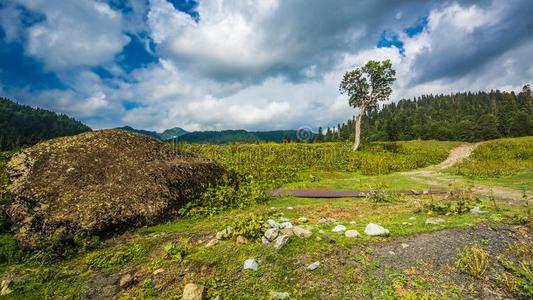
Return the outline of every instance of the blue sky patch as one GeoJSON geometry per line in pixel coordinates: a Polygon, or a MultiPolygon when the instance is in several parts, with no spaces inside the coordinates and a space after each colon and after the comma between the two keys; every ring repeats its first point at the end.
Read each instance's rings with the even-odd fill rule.
{"type": "Polygon", "coordinates": [[[398,33],[392,31],[386,30],[384,30],[381,34],[376,46],[379,48],[389,48],[394,47],[398,48],[399,51],[401,55],[405,55],[405,50],[403,46],[403,42],[399,40],[399,36],[398,33]]]}
{"type": "Polygon", "coordinates": [[[428,23],[428,17],[426,16],[427,17],[423,17],[418,20],[415,25],[412,26],[404,29],[404,31],[410,38],[415,36],[421,33],[427,27],[428,23]]]}
{"type": "Polygon", "coordinates": [[[196,9],[198,5],[198,1],[194,0],[169,0],[170,3],[178,10],[188,14],[189,15],[197,22],[199,22],[200,18],[200,16],[196,9]]]}
{"type": "Polygon", "coordinates": [[[158,57],[155,56],[146,49],[146,47],[153,47],[151,39],[147,36],[141,35],[142,36],[133,35],[129,35],[131,41],[123,48],[122,52],[118,55],[117,62],[127,73],[135,69],[154,63],[158,62],[158,57]],[[147,42],[150,45],[146,45],[147,42]]]}

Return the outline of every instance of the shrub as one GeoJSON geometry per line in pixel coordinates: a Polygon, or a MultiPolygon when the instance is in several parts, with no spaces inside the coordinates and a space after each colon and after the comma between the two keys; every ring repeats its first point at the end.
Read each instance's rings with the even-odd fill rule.
{"type": "Polygon", "coordinates": [[[14,236],[10,234],[0,234],[0,264],[12,264],[22,262],[26,257],[26,253],[24,252],[18,247],[17,242],[14,236]]]}
{"type": "Polygon", "coordinates": [[[454,215],[466,213],[471,209],[481,204],[481,200],[474,198],[470,192],[460,191],[451,191],[448,195],[447,200],[434,200],[429,203],[424,204],[424,210],[430,215],[434,214],[443,215],[454,215]]]}
{"type": "Polygon", "coordinates": [[[233,236],[243,236],[247,238],[254,239],[261,237],[263,233],[263,224],[265,220],[265,217],[254,214],[249,215],[241,216],[236,220],[228,225],[233,228],[233,236]]]}
{"type": "Polygon", "coordinates": [[[460,254],[460,258],[456,262],[456,266],[462,271],[476,278],[481,279],[483,278],[483,275],[487,269],[489,264],[489,258],[487,252],[482,248],[476,245],[465,247],[460,254]]]}
{"type": "Polygon", "coordinates": [[[180,262],[181,261],[185,258],[185,256],[189,254],[191,249],[188,245],[187,241],[177,242],[176,240],[175,242],[171,242],[164,245],[163,249],[165,253],[165,258],[180,262]]]}

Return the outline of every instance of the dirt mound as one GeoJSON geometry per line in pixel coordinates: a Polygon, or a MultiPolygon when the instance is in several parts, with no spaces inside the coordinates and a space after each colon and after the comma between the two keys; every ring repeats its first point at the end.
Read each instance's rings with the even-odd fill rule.
{"type": "Polygon", "coordinates": [[[175,149],[172,145],[121,130],[105,130],[85,133],[76,136],[60,138],[44,142],[27,149],[15,155],[7,165],[10,176],[12,199],[7,208],[6,213],[14,225],[20,246],[33,249],[70,241],[79,233],[104,236],[147,225],[155,224],[175,217],[179,208],[188,201],[197,197],[211,184],[216,184],[226,173],[224,168],[210,160],[194,154],[175,149]]]}

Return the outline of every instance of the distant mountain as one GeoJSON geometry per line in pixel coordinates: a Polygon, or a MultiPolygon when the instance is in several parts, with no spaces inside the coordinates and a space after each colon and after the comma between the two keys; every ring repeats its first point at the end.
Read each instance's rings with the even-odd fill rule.
{"type": "Polygon", "coordinates": [[[188,132],[181,128],[177,127],[170,129],[168,129],[161,133],[159,133],[155,131],[151,131],[136,129],[129,126],[125,126],[123,127],[119,127],[115,129],[119,129],[132,132],[150,137],[155,139],[162,140],[168,140],[180,137],[181,136],[188,133],[188,132]]]}
{"type": "Polygon", "coordinates": [[[206,144],[217,144],[240,143],[272,142],[282,142],[288,140],[296,140],[297,136],[297,130],[265,131],[257,131],[253,132],[244,130],[224,130],[222,131],[200,131],[188,133],[181,136],[176,139],[177,142],[184,142],[206,144]]]}
{"type": "Polygon", "coordinates": [[[0,151],[14,149],[33,145],[41,141],[57,137],[75,135],[92,129],[79,121],[65,115],[46,110],[19,104],[6,98],[0,98],[0,151]]]}
{"type": "Polygon", "coordinates": [[[169,129],[168,129],[159,135],[161,140],[166,140],[178,138],[184,135],[189,133],[189,132],[181,128],[177,127],[169,129]]]}

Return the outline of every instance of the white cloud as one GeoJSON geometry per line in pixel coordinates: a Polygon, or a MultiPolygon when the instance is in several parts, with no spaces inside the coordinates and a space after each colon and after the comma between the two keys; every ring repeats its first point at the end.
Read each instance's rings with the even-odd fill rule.
{"type": "Polygon", "coordinates": [[[43,61],[49,70],[66,70],[81,66],[94,66],[113,61],[114,56],[131,40],[122,31],[122,17],[120,13],[113,10],[107,4],[90,0],[63,1],[57,0],[17,0],[22,5],[32,11],[43,14],[46,20],[33,25],[27,29],[27,42],[26,53],[43,61]]]}

